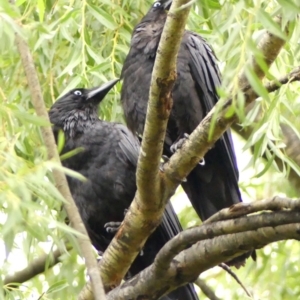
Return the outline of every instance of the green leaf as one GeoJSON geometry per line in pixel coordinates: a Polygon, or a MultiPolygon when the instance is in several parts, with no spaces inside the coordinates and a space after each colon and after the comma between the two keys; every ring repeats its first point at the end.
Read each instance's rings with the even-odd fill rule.
{"type": "Polygon", "coordinates": [[[248,67],[246,68],[245,69],[245,73],[248,80],[253,89],[257,94],[265,99],[269,100],[269,94],[265,87],[263,85],[261,81],[257,76],[253,70],[249,67],[248,67]]]}
{"type": "Polygon", "coordinates": [[[67,280],[60,280],[62,281],[58,281],[51,285],[46,292],[46,294],[51,294],[51,293],[60,291],[68,287],[70,285],[65,281],[67,280]]]}
{"type": "Polygon", "coordinates": [[[278,37],[279,37],[284,40],[288,39],[287,38],[287,37],[282,31],[279,25],[271,18],[269,14],[264,11],[263,9],[259,9],[257,13],[257,17],[258,19],[267,30],[278,37]]]}
{"type": "Polygon", "coordinates": [[[39,18],[40,22],[43,22],[44,20],[45,9],[45,5],[44,0],[37,0],[37,5],[39,14],[39,18]]]}
{"type": "Polygon", "coordinates": [[[82,147],[78,147],[80,148],[77,148],[73,150],[63,154],[63,155],[60,156],[61,161],[62,161],[71,157],[75,155],[84,151],[84,148],[82,147]]]}
{"type": "Polygon", "coordinates": [[[97,6],[93,5],[89,3],[89,10],[91,13],[99,22],[100,23],[108,29],[113,30],[117,29],[117,25],[111,15],[106,12],[101,8],[97,6]]]}

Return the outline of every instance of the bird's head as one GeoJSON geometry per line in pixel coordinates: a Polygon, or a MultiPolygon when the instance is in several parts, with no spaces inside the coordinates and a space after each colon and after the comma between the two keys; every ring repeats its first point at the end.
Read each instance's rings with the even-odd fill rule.
{"type": "Polygon", "coordinates": [[[49,115],[51,123],[62,128],[67,119],[73,116],[77,117],[82,114],[83,118],[85,114],[89,114],[89,116],[97,115],[98,106],[112,87],[120,80],[118,79],[114,79],[102,85],[102,86],[89,89],[80,88],[74,89],[70,91],[61,97],[54,103],[49,112],[49,115]]]}
{"type": "Polygon", "coordinates": [[[161,0],[159,1],[155,1],[148,12],[144,17],[142,21],[142,22],[149,21],[153,22],[157,20],[155,19],[158,18],[162,16],[166,17],[167,13],[171,6],[172,2],[172,0],[161,0]]]}
{"type": "Polygon", "coordinates": [[[158,1],[155,1],[153,4],[151,9],[156,10],[160,10],[158,9],[162,10],[167,11],[170,9],[172,2],[172,0],[162,0],[158,1]]]}

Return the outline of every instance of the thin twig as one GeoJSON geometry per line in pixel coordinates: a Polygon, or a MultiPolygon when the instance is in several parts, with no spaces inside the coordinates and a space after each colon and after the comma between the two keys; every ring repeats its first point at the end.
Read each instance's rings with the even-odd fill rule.
{"type": "MultiPolygon", "coordinates": [[[[206,239],[210,239],[219,236],[230,234],[238,233],[250,230],[257,230],[262,227],[273,226],[287,224],[291,224],[299,222],[300,215],[300,211],[277,211],[274,213],[264,213],[249,216],[247,211],[243,210],[243,215],[238,218],[234,218],[235,214],[231,215],[233,219],[220,221],[211,223],[205,223],[200,226],[187,229],[179,234],[171,240],[166,243],[156,256],[153,269],[155,273],[162,275],[166,269],[168,269],[175,255],[179,254],[183,250],[187,248],[192,244],[206,239]]],[[[240,252],[243,253],[247,252],[246,250],[240,252]]],[[[266,209],[270,209],[268,206],[266,209]]],[[[271,203],[269,203],[270,207],[271,203]]]]}
{"type": "Polygon", "coordinates": [[[196,284],[206,296],[207,297],[211,300],[221,300],[220,298],[216,296],[212,289],[207,285],[205,281],[199,278],[196,278],[198,279],[194,281],[194,284],[196,284]]]}
{"type": "MultiPolygon", "coordinates": [[[[12,285],[12,283],[18,283],[18,284],[22,283],[31,279],[37,275],[44,272],[46,269],[50,269],[60,261],[60,258],[65,252],[59,249],[56,250],[48,254],[44,254],[42,255],[30,262],[28,266],[22,270],[14,273],[13,275],[9,275],[5,277],[4,281],[4,285],[10,284],[10,288],[11,287],[16,285],[12,285]]],[[[72,250],[72,246],[67,246],[66,251],[72,250]]]]}
{"type": "MultiPolygon", "coordinates": [[[[66,201],[64,206],[73,227],[80,233],[77,237],[82,256],[84,257],[88,273],[91,279],[93,288],[94,295],[96,300],[105,299],[105,295],[103,286],[97,266],[97,262],[93,253],[91,243],[88,237],[87,233],[69,189],[67,181],[64,173],[57,169],[53,169],[53,177],[57,188],[65,199],[66,201]]],[[[16,33],[15,41],[21,57],[31,95],[31,100],[38,116],[43,117],[50,125],[50,122],[44,102],[39,81],[30,50],[27,44],[23,39],[23,38],[16,33]]],[[[54,137],[50,126],[41,127],[42,136],[48,152],[49,159],[54,161],[59,165],[61,165],[54,137]]]]}
{"type": "Polygon", "coordinates": [[[251,298],[253,297],[251,295],[243,284],[238,277],[231,269],[227,264],[223,263],[222,263],[218,265],[220,266],[218,267],[220,267],[224,270],[231,276],[233,277],[236,282],[240,285],[247,295],[248,296],[251,298]]]}

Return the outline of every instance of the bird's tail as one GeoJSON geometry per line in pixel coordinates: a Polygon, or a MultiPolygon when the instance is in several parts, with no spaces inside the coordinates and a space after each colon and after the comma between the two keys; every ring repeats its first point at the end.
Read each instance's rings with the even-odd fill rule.
{"type": "MultiPolygon", "coordinates": [[[[227,208],[242,201],[240,191],[238,185],[238,173],[234,151],[231,139],[230,132],[226,132],[224,135],[205,156],[203,164],[197,166],[187,177],[187,181],[182,183],[182,187],[188,196],[194,208],[202,221],[204,221],[222,209],[227,208]]],[[[238,266],[242,265],[246,259],[251,255],[255,260],[255,252],[251,251],[243,255],[232,260],[227,264],[238,266]]]]}
{"type": "MultiPolygon", "coordinates": [[[[131,267],[129,271],[131,277],[135,275],[153,263],[155,257],[159,251],[169,240],[182,231],[182,228],[175,212],[170,202],[166,207],[165,211],[161,225],[157,228],[149,238],[146,243],[141,254],[136,258],[131,267]]],[[[199,299],[194,289],[193,284],[187,284],[187,285],[180,287],[166,295],[161,298],[163,300],[197,300],[199,299]]]]}

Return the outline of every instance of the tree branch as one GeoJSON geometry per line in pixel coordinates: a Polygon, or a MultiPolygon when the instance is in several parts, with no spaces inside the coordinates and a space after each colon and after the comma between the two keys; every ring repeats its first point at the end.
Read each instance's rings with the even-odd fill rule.
{"type": "Polygon", "coordinates": [[[246,214],[255,213],[264,210],[270,210],[275,211],[285,209],[297,210],[300,209],[300,199],[297,200],[276,196],[274,198],[268,199],[253,202],[249,203],[239,203],[228,208],[222,210],[215,214],[204,222],[203,224],[207,224],[215,222],[222,220],[230,219],[234,217],[238,217],[246,214]]]}
{"type": "MultiPolygon", "coordinates": [[[[264,85],[264,88],[270,93],[276,91],[281,88],[282,85],[291,83],[296,81],[300,81],[300,66],[294,68],[291,72],[280,78],[276,80],[269,82],[264,85]]],[[[247,140],[250,136],[253,129],[251,126],[249,126],[245,128],[241,128],[237,121],[232,124],[232,128],[241,136],[245,139],[247,140]]],[[[295,153],[291,156],[296,162],[297,160],[297,154],[296,156],[295,153]]],[[[293,138],[286,140],[286,143],[292,143],[293,138]]],[[[251,110],[251,105],[249,105],[246,109],[247,112],[251,110]]],[[[285,127],[287,126],[283,126],[283,131],[290,131],[285,127]]],[[[257,98],[260,95],[256,95],[257,98]]]]}
{"type": "MultiPolygon", "coordinates": [[[[189,0],[178,0],[173,2],[162,35],[159,47],[157,53],[152,77],[146,121],[137,170],[137,185],[138,189],[133,202],[120,229],[104,254],[100,264],[102,277],[106,290],[119,284],[150,234],[159,224],[163,214],[166,198],[170,198],[175,190],[167,190],[162,186],[159,172],[159,168],[166,128],[168,119],[172,106],[171,92],[176,76],[176,59],[186,21],[190,7],[182,10],[177,10],[181,5],[187,3],[189,0]],[[163,198],[162,193],[167,193],[163,198]]],[[[83,291],[84,295],[78,299],[91,299],[91,295],[83,291]]]]}
{"type": "Polygon", "coordinates": [[[217,297],[211,288],[207,285],[205,281],[199,278],[194,282],[197,285],[206,296],[207,297],[211,300],[221,300],[221,299],[217,297]]]}
{"type": "MultiPolygon", "coordinates": [[[[166,178],[172,182],[174,186],[178,186],[178,181],[182,181],[191,171],[221,136],[237,119],[237,115],[227,118],[226,115],[228,108],[231,107],[235,95],[232,96],[224,102],[220,100],[193,132],[184,144],[171,158],[166,164],[164,169],[166,178]],[[215,130],[209,139],[211,125],[215,130]]],[[[266,67],[270,67],[279,53],[284,44],[283,40],[267,31],[265,32],[258,45],[258,50],[260,50],[265,60],[266,67]]],[[[248,82],[246,78],[245,72],[238,76],[239,86],[244,95],[247,105],[253,102],[257,97],[257,95],[248,82]]],[[[257,76],[261,79],[263,78],[264,74],[262,70],[258,65],[253,57],[250,61],[250,63],[257,76]]],[[[276,17],[276,21],[279,22],[280,18],[276,17]]],[[[287,34],[287,25],[285,29],[287,34]]]]}
{"type": "MultiPolygon", "coordinates": [[[[258,215],[243,216],[236,219],[221,221],[215,223],[205,224],[199,227],[191,228],[180,233],[165,245],[158,254],[154,263],[149,267],[108,294],[108,299],[122,299],[126,294],[126,298],[135,299],[142,295],[147,295],[147,299],[156,299],[178,287],[192,281],[199,276],[199,274],[223,261],[226,261],[244,253],[253,248],[259,248],[271,242],[277,241],[289,238],[300,239],[300,225],[299,223],[300,211],[291,210],[287,211],[283,209],[290,206],[291,199],[282,199],[281,204],[277,203],[282,210],[269,213],[265,212],[258,215]]],[[[275,207],[272,201],[266,201],[265,208],[271,211],[275,207]]],[[[243,214],[248,214],[245,210],[243,214]]]]}
{"type": "Polygon", "coordinates": [[[270,93],[275,91],[279,89],[282,85],[293,82],[298,81],[300,81],[300,66],[299,66],[295,68],[291,71],[291,72],[284,76],[276,80],[269,82],[266,84],[265,85],[266,90],[270,93]]]}
{"type": "MultiPolygon", "coordinates": [[[[70,192],[66,178],[64,173],[57,169],[52,169],[53,177],[57,188],[66,201],[64,206],[74,229],[81,233],[77,237],[82,256],[84,257],[88,273],[92,281],[94,294],[96,299],[105,299],[105,295],[99,272],[97,268],[97,263],[84,225],[82,221],[77,208],[70,192]]],[[[43,99],[41,89],[31,53],[26,42],[16,33],[15,38],[16,44],[21,57],[31,95],[31,100],[38,116],[42,117],[44,119],[50,124],[48,114],[43,99]]],[[[48,152],[48,157],[60,166],[61,164],[52,130],[50,126],[45,127],[41,127],[42,136],[48,152]]]]}
{"type": "MultiPolygon", "coordinates": [[[[236,116],[226,118],[227,109],[232,105],[233,97],[223,102],[219,102],[200,124],[190,136],[189,140],[171,158],[165,165],[165,173],[159,173],[158,169],[167,120],[171,107],[169,95],[174,79],[175,81],[173,63],[176,47],[170,47],[169,57],[163,55],[165,47],[169,47],[170,39],[176,39],[180,42],[181,35],[171,35],[169,26],[172,22],[181,24],[181,33],[185,22],[178,20],[185,20],[187,16],[175,9],[186,1],[173,1],[160,43],[156,59],[162,55],[162,59],[171,61],[170,65],[166,64],[160,65],[170,69],[165,69],[160,73],[159,65],[156,64],[154,69],[147,115],[147,119],[137,173],[138,191],[121,227],[105,253],[100,263],[101,272],[104,284],[107,290],[118,285],[147,238],[159,223],[163,212],[164,207],[180,183],[197,164],[231,124],[236,120],[236,116]],[[217,119],[212,137],[208,139],[213,117],[217,111],[217,119]],[[164,78],[157,76],[157,74],[164,74],[164,78]],[[160,177],[160,183],[156,182],[160,177]],[[167,43],[165,37],[169,38],[167,43]]],[[[265,63],[269,67],[276,57],[284,44],[283,40],[266,31],[258,46],[265,58],[265,63]]],[[[146,288],[136,277],[128,283],[136,281],[133,295],[143,295],[144,292],[155,299],[158,297],[157,290],[151,276],[153,268],[145,272],[147,280],[151,280],[146,288]],[[141,294],[138,286],[143,286],[141,294]]],[[[247,82],[241,78],[240,82],[244,85],[242,90],[248,105],[255,100],[256,94],[247,82]]],[[[172,277],[178,270],[172,262],[171,273],[167,275],[163,272],[166,277],[162,282],[169,284],[169,289],[166,293],[178,285],[178,278],[172,277]]],[[[248,245],[245,250],[228,256],[217,253],[217,258],[212,258],[210,266],[216,265],[251,249],[248,245]]],[[[115,296],[109,299],[121,299],[127,293],[119,288],[109,294],[115,296]],[[115,293],[121,292],[118,297],[115,293]]],[[[79,299],[92,299],[86,288],[80,294],[79,299]]],[[[256,68],[254,59],[252,63],[258,77],[262,78],[264,74],[260,68],[256,68]]],[[[193,281],[201,271],[192,273],[194,277],[186,277],[188,283],[193,281]]],[[[207,245],[213,241],[202,241],[207,245]]],[[[201,263],[195,259],[194,263],[201,263]]],[[[252,235],[253,244],[255,239],[252,235]]]]}
{"type": "MultiPolygon", "coordinates": [[[[37,275],[44,272],[46,270],[51,268],[55,265],[60,261],[60,257],[66,252],[59,249],[56,250],[48,254],[44,254],[33,260],[27,267],[20,271],[16,272],[12,275],[9,275],[5,277],[4,281],[4,285],[10,285],[11,288],[12,287],[18,286],[11,283],[22,283],[31,279],[37,275]]],[[[72,246],[67,246],[66,251],[72,250],[72,246]]]]}
{"type": "MultiPolygon", "coordinates": [[[[294,161],[300,166],[300,158],[299,153],[300,145],[300,141],[298,137],[292,129],[288,126],[284,124],[281,124],[281,129],[283,133],[283,140],[286,145],[286,154],[294,161]]],[[[296,81],[300,81],[300,65],[294,69],[288,74],[274,81],[266,83],[264,86],[268,92],[273,92],[279,89],[282,85],[290,83],[296,81]]],[[[253,132],[254,128],[253,126],[248,126],[243,128],[236,122],[231,126],[236,132],[238,134],[246,140],[248,140],[253,132]]],[[[291,168],[288,178],[298,192],[300,192],[300,178],[298,174],[291,168]]],[[[281,159],[276,159],[276,162],[280,165],[282,164],[281,159]]],[[[245,110],[250,112],[251,105],[245,110]]],[[[256,121],[260,120],[260,113],[256,121]]]]}

